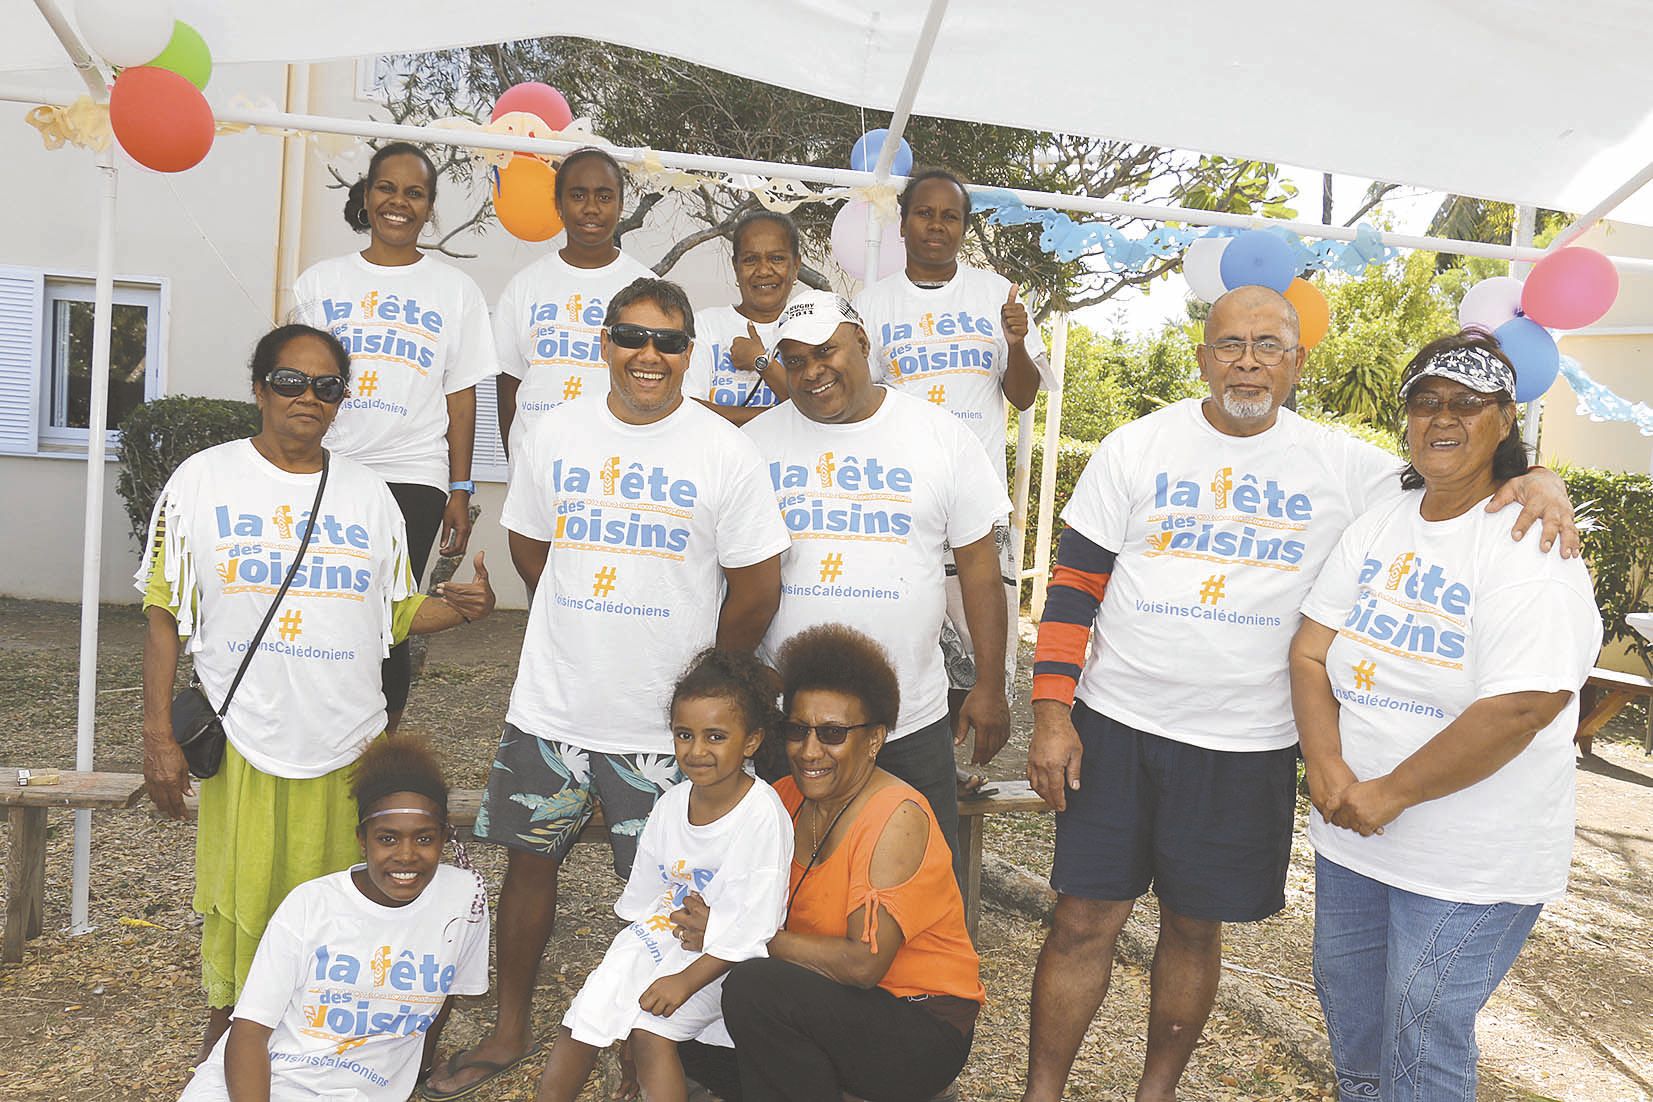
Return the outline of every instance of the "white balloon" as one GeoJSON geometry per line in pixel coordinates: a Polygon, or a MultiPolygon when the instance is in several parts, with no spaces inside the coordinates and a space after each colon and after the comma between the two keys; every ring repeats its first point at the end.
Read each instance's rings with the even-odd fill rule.
{"type": "MultiPolygon", "coordinates": [[[[835,217],[831,233],[833,258],[842,270],[851,277],[864,283],[869,282],[866,272],[866,251],[867,221],[871,213],[868,204],[858,199],[844,203],[835,217]]],[[[879,271],[874,279],[887,277],[905,268],[906,255],[898,221],[883,224],[879,255],[879,271]]]]}
{"type": "Polygon", "coordinates": [[[1223,237],[1203,237],[1196,240],[1184,254],[1182,271],[1191,291],[1204,302],[1213,303],[1228,290],[1221,277],[1221,262],[1223,254],[1232,238],[1223,237]]]}
{"type": "Polygon", "coordinates": [[[1460,303],[1458,318],[1462,328],[1478,327],[1490,332],[1519,316],[1523,289],[1522,281],[1510,276],[1495,276],[1481,281],[1468,289],[1460,303]]]}
{"type": "Polygon", "coordinates": [[[172,0],[77,0],[76,19],[82,37],[95,53],[113,66],[126,67],[144,65],[166,50],[174,30],[175,17],[172,0]]]}

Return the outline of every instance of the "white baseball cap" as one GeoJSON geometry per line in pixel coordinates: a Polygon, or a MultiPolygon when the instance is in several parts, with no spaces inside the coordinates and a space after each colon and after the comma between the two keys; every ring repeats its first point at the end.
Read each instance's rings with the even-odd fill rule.
{"type": "Polygon", "coordinates": [[[841,323],[848,322],[864,329],[864,321],[846,298],[833,292],[817,290],[808,290],[798,295],[786,306],[777,319],[777,326],[770,351],[770,356],[779,359],[779,344],[785,340],[792,340],[812,346],[822,344],[834,334],[841,323]]]}

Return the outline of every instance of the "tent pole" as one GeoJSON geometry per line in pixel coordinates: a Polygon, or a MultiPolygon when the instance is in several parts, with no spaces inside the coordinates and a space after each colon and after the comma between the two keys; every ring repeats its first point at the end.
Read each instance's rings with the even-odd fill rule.
{"type": "MultiPolygon", "coordinates": [[[[1572,244],[1648,183],[1653,181],[1653,163],[1650,163],[1629,180],[1559,233],[1548,247],[1548,251],[1555,251],[1572,244]]],[[[1517,243],[1530,245],[1530,241],[1517,243]]]]}
{"type": "MultiPolygon", "coordinates": [[[[932,0],[921,28],[886,135],[873,171],[874,186],[888,183],[893,162],[911,113],[912,106],[926,70],[949,0],[932,0]]],[[[865,251],[865,285],[869,286],[878,280],[883,228],[873,209],[869,208],[866,230],[865,251]]]]}
{"type": "Polygon", "coordinates": [[[1043,448],[1033,584],[1030,608],[1032,617],[1036,622],[1042,617],[1050,571],[1051,546],[1053,537],[1055,488],[1061,437],[1060,432],[1062,402],[1064,394],[1068,338],[1068,315],[1064,312],[1057,314],[1052,334],[1051,361],[1057,385],[1048,393],[1043,448]]]}
{"type": "MultiPolygon", "coordinates": [[[[214,113],[219,122],[482,149],[504,150],[562,156],[590,142],[524,138],[434,127],[409,126],[253,109],[218,108],[214,113]]],[[[1357,238],[1357,228],[1153,204],[1134,203],[1017,189],[1003,189],[1032,207],[1125,217],[1150,221],[1247,229],[1280,227],[1309,238],[1351,241],[1357,238]]],[[[876,181],[873,173],[771,162],[650,150],[664,167],[694,172],[758,175],[845,188],[865,188],[876,181]]],[[[1379,240],[1392,247],[1505,260],[1537,261],[1545,255],[1544,250],[1414,235],[1379,233],[1379,240]]],[[[0,87],[0,101],[65,106],[65,98],[60,92],[0,87]]],[[[1653,258],[1609,256],[1621,271],[1653,271],[1653,258]]],[[[609,147],[620,163],[637,164],[646,158],[643,150],[609,147]]]]}
{"type": "MultiPolygon", "coordinates": [[[[1512,244],[1521,247],[1531,247],[1536,229],[1536,209],[1529,205],[1517,205],[1514,209],[1514,225],[1512,229],[1512,244]]],[[[1533,456],[1533,462],[1537,463],[1542,405],[1541,398],[1524,403],[1523,441],[1533,456]]],[[[1509,275],[1524,280],[1533,266],[1531,262],[1512,260],[1509,267],[1509,275]]]]}
{"type": "MultiPolygon", "coordinates": [[[[92,356],[90,370],[90,406],[87,434],[86,482],[76,745],[76,770],[93,770],[100,577],[101,573],[108,402],[117,174],[112,146],[97,155],[101,185],[92,356]]],[[[79,935],[89,932],[89,884],[91,845],[91,811],[78,810],[75,817],[70,933],[79,935]]]]}
{"type": "Polygon", "coordinates": [[[103,100],[107,94],[107,85],[96,63],[77,37],[54,0],[35,0],[35,5],[68,55],[72,64],[88,87],[94,99],[103,100]]]}

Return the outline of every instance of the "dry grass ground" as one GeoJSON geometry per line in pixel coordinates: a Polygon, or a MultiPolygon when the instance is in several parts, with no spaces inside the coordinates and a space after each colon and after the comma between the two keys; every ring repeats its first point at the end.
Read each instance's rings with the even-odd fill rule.
{"type": "MultiPolygon", "coordinates": [[[[198,934],[189,909],[193,829],[139,812],[100,814],[95,820],[90,935],[66,936],[72,817],[51,815],[45,935],[30,944],[23,964],[0,968],[0,1099],[175,1099],[185,1078],[203,1014],[196,960],[198,934]]],[[[1580,768],[1580,829],[1572,895],[1549,911],[1483,1020],[1483,1099],[1607,1100],[1653,1098],[1653,1054],[1645,1019],[1653,1004],[1653,892],[1653,765],[1629,744],[1597,741],[1599,757],[1580,768]]],[[[457,786],[481,786],[503,718],[523,624],[522,614],[503,613],[482,625],[435,639],[409,711],[407,729],[434,740],[457,786]]],[[[63,605],[0,600],[0,764],[68,767],[74,759],[76,611],[63,605]]],[[[985,982],[991,997],[960,1092],[971,1101],[1018,1098],[1026,1052],[1027,993],[1043,930],[1037,920],[988,909],[980,936],[985,982]]],[[[1246,1014],[1224,1009],[1215,1014],[1185,1082],[1184,1097],[1203,1100],[1330,1098],[1322,1078],[1246,1014]]],[[[620,886],[601,847],[581,846],[564,871],[557,932],[543,966],[534,1010],[542,1033],[548,1033],[619,925],[608,909],[620,886]]],[[[1295,855],[1286,914],[1266,923],[1229,929],[1225,957],[1285,1010],[1318,1029],[1318,1010],[1307,985],[1311,904],[1306,846],[1295,855]]],[[[1147,973],[1127,960],[1116,971],[1115,989],[1085,1042],[1069,1096],[1086,1099],[1126,1099],[1142,1058],[1147,1004],[1147,973]]],[[[102,619],[97,765],[106,769],[138,770],[141,621],[131,608],[109,608],[102,619]]],[[[1048,816],[1006,816],[990,820],[987,847],[1041,875],[1047,873],[1052,836],[1048,816]]],[[[448,1030],[455,1044],[477,1037],[492,1015],[488,998],[464,1001],[448,1030]]],[[[478,1098],[530,1099],[533,1079],[524,1071],[478,1098]]],[[[1024,709],[1018,734],[995,772],[1017,775],[1026,743],[1024,709]]],[[[476,847],[479,863],[496,887],[503,864],[490,848],[476,847]]],[[[1154,911],[1148,899],[1132,920],[1151,931],[1154,911]]],[[[1623,731],[1640,730],[1633,715],[1621,720],[1623,731]]]]}

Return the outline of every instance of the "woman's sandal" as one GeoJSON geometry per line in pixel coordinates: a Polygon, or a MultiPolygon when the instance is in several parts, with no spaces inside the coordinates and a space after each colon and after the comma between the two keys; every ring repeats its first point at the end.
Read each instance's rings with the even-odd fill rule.
{"type": "Polygon", "coordinates": [[[463,1053],[456,1053],[441,1065],[445,1077],[472,1068],[487,1071],[484,1076],[465,1086],[448,1092],[434,1091],[426,1081],[418,1087],[418,1096],[430,1102],[452,1102],[469,1096],[486,1084],[515,1069],[544,1051],[543,1043],[536,1040],[524,1054],[513,1060],[505,1062],[463,1058],[463,1053]]]}

